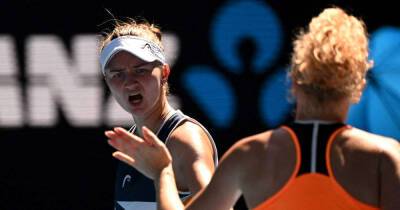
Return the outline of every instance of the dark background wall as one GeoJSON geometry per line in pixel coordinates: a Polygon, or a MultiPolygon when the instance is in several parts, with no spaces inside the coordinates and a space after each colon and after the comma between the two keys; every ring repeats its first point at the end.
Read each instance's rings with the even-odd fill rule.
{"type": "MultiPolygon", "coordinates": [[[[400,115],[398,110],[400,73],[396,59],[398,46],[400,21],[396,5],[390,1],[320,1],[316,2],[277,0],[184,1],[180,2],[164,1],[54,1],[48,2],[35,0],[7,1],[2,0],[0,4],[0,63],[0,104],[0,209],[112,209],[115,162],[111,156],[112,150],[107,144],[103,132],[112,126],[105,114],[109,95],[99,74],[84,75],[85,69],[67,69],[75,80],[79,80],[80,87],[93,87],[100,100],[95,107],[83,107],[77,118],[67,107],[90,105],[91,94],[83,94],[80,99],[69,95],[61,97],[57,93],[75,88],[71,82],[51,84],[51,78],[60,78],[58,68],[50,68],[55,57],[39,44],[50,42],[55,38],[61,43],[61,50],[67,53],[64,57],[70,63],[84,62],[93,63],[93,61],[76,53],[75,40],[81,36],[92,37],[112,25],[107,9],[117,18],[132,17],[142,17],[159,25],[164,30],[178,39],[178,48],[170,79],[171,92],[178,99],[181,110],[202,122],[212,132],[221,154],[237,140],[245,136],[271,128],[292,118],[292,105],[287,100],[285,73],[289,60],[292,39],[298,28],[304,26],[325,7],[335,5],[342,7],[365,21],[374,44],[373,49],[377,59],[376,72],[391,76],[370,75],[370,86],[361,104],[351,112],[350,123],[358,127],[400,139],[400,115]],[[53,121],[39,121],[47,115],[33,112],[46,106],[32,104],[32,89],[48,88],[53,96],[53,121]],[[80,123],[91,110],[95,110],[99,117],[80,123]],[[29,76],[35,71],[40,71],[41,67],[48,68],[43,75],[29,76]],[[6,63],[11,63],[16,68],[10,73],[6,63]],[[83,102],[64,105],[70,100],[83,102]],[[10,116],[15,112],[18,117],[10,116]]],[[[95,58],[93,52],[89,50],[88,58],[95,58]]],[[[99,72],[97,65],[89,71],[99,72]]],[[[121,121],[122,125],[129,126],[129,122],[121,121]]]]}

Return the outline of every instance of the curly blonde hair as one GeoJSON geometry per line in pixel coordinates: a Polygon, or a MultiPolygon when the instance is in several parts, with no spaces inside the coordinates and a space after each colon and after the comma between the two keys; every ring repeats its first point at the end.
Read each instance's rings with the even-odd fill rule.
{"type": "Polygon", "coordinates": [[[162,38],[162,34],[160,28],[144,20],[140,22],[133,19],[129,19],[128,21],[115,20],[115,24],[113,30],[110,32],[103,32],[103,37],[100,42],[100,51],[110,42],[114,39],[123,36],[137,36],[148,40],[156,44],[162,49],[164,49],[162,42],[161,43],[162,38]]]}
{"type": "Polygon", "coordinates": [[[291,61],[291,70],[288,75],[296,85],[300,88],[308,95],[312,96],[319,102],[329,100],[334,100],[346,97],[352,99],[358,92],[362,90],[367,70],[372,66],[372,62],[368,60],[368,39],[364,22],[348,14],[339,8],[327,8],[316,17],[312,19],[306,31],[302,30],[296,38],[294,42],[294,49],[291,61]]]}

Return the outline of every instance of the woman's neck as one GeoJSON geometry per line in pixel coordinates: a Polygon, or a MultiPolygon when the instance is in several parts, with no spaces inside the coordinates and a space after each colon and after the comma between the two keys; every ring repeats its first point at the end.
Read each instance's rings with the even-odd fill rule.
{"type": "Polygon", "coordinates": [[[344,101],[342,102],[338,101],[334,102],[319,104],[315,104],[313,105],[308,102],[297,101],[296,112],[295,119],[301,121],[317,120],[321,121],[338,122],[345,122],[346,120],[349,107],[348,103],[344,101]]]}
{"type": "Polygon", "coordinates": [[[157,133],[161,126],[168,118],[174,109],[170,106],[168,102],[165,102],[145,116],[143,117],[137,117],[133,116],[136,126],[137,132],[141,137],[142,135],[142,127],[145,126],[155,133],[157,133]]]}

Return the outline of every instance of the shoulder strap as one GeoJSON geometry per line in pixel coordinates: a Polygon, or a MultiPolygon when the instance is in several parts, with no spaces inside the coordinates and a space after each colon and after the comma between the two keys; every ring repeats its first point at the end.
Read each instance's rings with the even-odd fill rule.
{"type": "Polygon", "coordinates": [[[301,148],[298,137],[297,136],[294,130],[290,127],[286,125],[284,125],[280,127],[285,130],[289,133],[291,141],[292,141],[295,147],[296,153],[296,163],[295,168],[292,174],[290,179],[291,179],[297,176],[299,172],[301,166],[302,158],[302,153],[301,148]]]}
{"type": "MultiPolygon", "coordinates": [[[[185,118],[185,117],[182,112],[178,111],[177,111],[169,117],[162,125],[162,126],[159,130],[156,135],[162,142],[166,143],[166,141],[170,134],[185,118]]],[[[136,129],[136,125],[133,125],[129,130],[130,133],[134,133],[136,129]]]]}
{"type": "Polygon", "coordinates": [[[176,111],[163,125],[161,129],[159,131],[157,135],[159,139],[165,143],[170,134],[185,118],[185,116],[180,111],[176,111]]]}

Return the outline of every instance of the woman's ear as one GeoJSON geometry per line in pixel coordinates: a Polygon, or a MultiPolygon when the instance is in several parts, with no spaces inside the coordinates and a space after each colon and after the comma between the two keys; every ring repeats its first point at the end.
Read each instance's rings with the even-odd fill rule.
{"type": "Polygon", "coordinates": [[[162,78],[161,78],[163,82],[167,82],[168,80],[168,79],[170,72],[170,68],[168,64],[164,64],[162,67],[162,78]]]}

